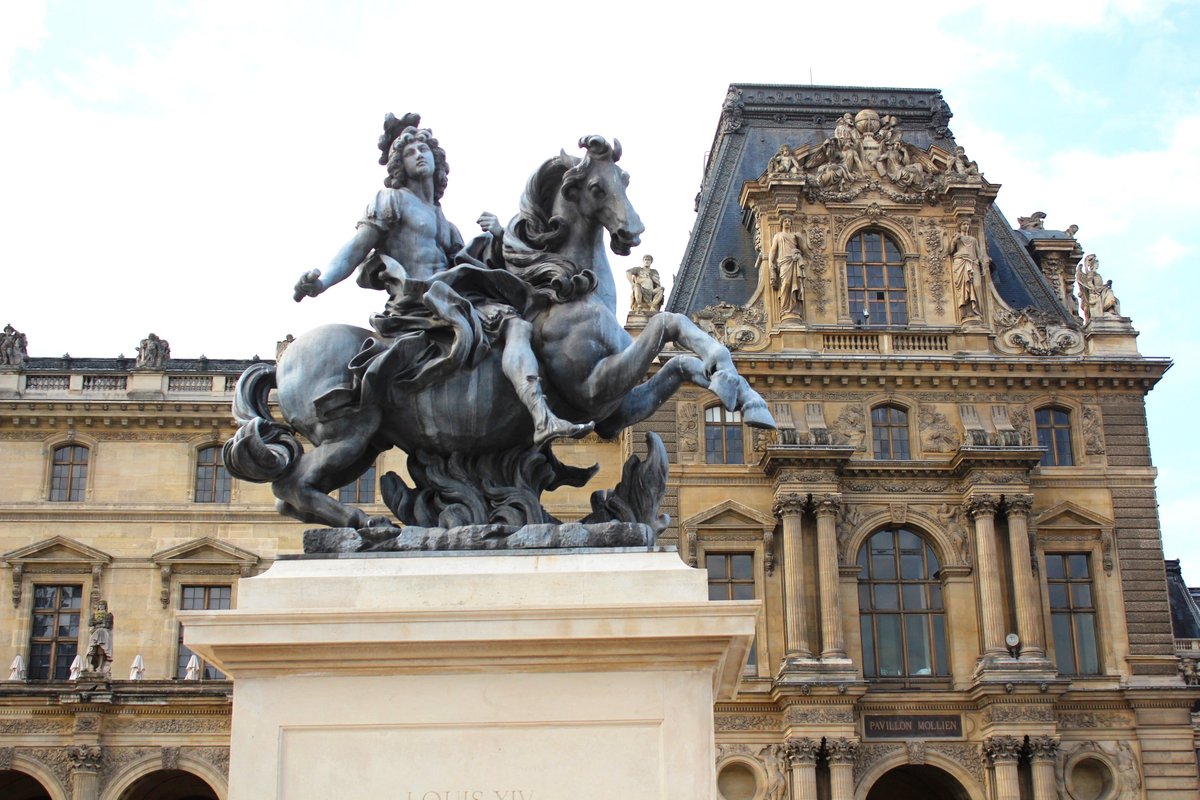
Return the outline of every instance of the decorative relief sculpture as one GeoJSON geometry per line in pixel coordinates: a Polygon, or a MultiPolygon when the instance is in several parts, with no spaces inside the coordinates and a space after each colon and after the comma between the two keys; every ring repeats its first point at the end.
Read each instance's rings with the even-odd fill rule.
{"type": "Polygon", "coordinates": [[[67,756],[73,769],[91,771],[99,771],[103,763],[103,750],[97,746],[80,745],[67,748],[67,756]]]}
{"type": "Polygon", "coordinates": [[[653,256],[644,254],[641,266],[631,268],[626,271],[627,277],[632,287],[631,306],[630,311],[631,315],[647,316],[655,314],[661,311],[664,299],[664,292],[658,271],[652,268],[653,256]]]}
{"type": "Polygon", "coordinates": [[[1030,216],[1018,216],[1018,225],[1020,230],[1044,230],[1044,221],[1047,215],[1044,211],[1034,211],[1030,216]]]}
{"type": "Polygon", "coordinates": [[[804,764],[815,765],[822,749],[821,741],[805,737],[789,739],[787,745],[789,762],[793,765],[804,764]]]}
{"type": "Polygon", "coordinates": [[[937,219],[922,219],[918,223],[922,232],[918,240],[923,246],[923,258],[928,277],[927,286],[928,294],[938,314],[944,314],[947,282],[946,275],[946,254],[947,240],[941,224],[937,219]]]}
{"type": "Polygon", "coordinates": [[[1024,750],[1024,740],[1015,736],[1003,735],[989,737],[984,740],[983,747],[985,753],[991,763],[1006,762],[1018,762],[1024,750]]]}
{"type": "Polygon", "coordinates": [[[767,781],[762,800],[786,800],[788,793],[788,785],[787,776],[789,769],[786,745],[778,744],[771,744],[763,747],[759,754],[767,775],[767,781]]]}
{"type": "Polygon", "coordinates": [[[852,404],[843,408],[830,430],[832,443],[837,446],[851,446],[857,450],[861,448],[865,439],[865,432],[866,418],[862,405],[852,404]]]}
{"type": "Polygon", "coordinates": [[[808,258],[808,245],[803,234],[792,232],[792,218],[786,215],[781,222],[781,230],[774,235],[769,249],[768,260],[771,286],[776,291],[777,305],[781,317],[801,315],[804,298],[804,290],[803,285],[806,274],[805,270],[808,258]]]}
{"type": "MultiPolygon", "coordinates": [[[[615,319],[615,287],[603,246],[605,229],[613,252],[626,256],[639,242],[644,226],[626,196],[627,174],[618,166],[621,144],[594,135],[581,138],[582,157],[561,154],[546,161],[529,181],[517,215],[506,229],[488,212],[477,220],[483,232],[468,246],[442,213],[440,199],[446,185],[445,153],[417,115],[388,116],[379,145],[389,174],[351,239],[325,271],[306,271],[294,287],[296,300],[318,295],[357,271],[359,285],[387,292],[386,309],[372,319],[373,330],[330,324],[295,339],[276,365],[257,363],[244,373],[235,392],[234,412],[242,428],[225,446],[225,465],[239,479],[272,483],[279,510],[292,517],[333,527],[305,537],[308,551],[530,547],[540,536],[555,545],[599,535],[652,537],[667,524],[656,508],[665,493],[665,449],[652,434],[646,462],[631,457],[617,490],[593,494],[593,512],[577,526],[560,527],[540,504],[540,492],[564,485],[582,486],[596,471],[562,465],[548,447],[554,439],[595,431],[607,439],[650,415],[686,381],[709,390],[753,427],[774,427],[765,402],[736,371],[728,351],[682,314],[654,313],[635,342],[615,319]],[[333,499],[325,490],[355,480],[362,466],[391,445],[406,451],[413,488],[392,472],[381,479],[383,500],[405,529],[333,499]],[[642,384],[648,366],[671,341],[683,351],[642,384]],[[285,423],[273,420],[265,400],[274,387],[285,423]],[[316,449],[305,454],[299,437],[311,440],[316,449]]],[[[732,313],[723,319],[726,336],[744,337],[732,313]]],[[[727,120],[738,103],[737,90],[731,89],[727,120]]]]}
{"type": "Polygon", "coordinates": [[[141,340],[137,348],[137,356],[134,368],[141,369],[152,369],[159,370],[163,368],[170,357],[170,347],[168,342],[151,332],[147,337],[141,340]]]}
{"type": "Polygon", "coordinates": [[[970,220],[964,220],[959,224],[957,233],[950,242],[949,249],[952,260],[951,274],[955,302],[959,312],[959,321],[963,322],[981,317],[981,309],[979,297],[979,285],[988,262],[985,244],[969,232],[971,225],[970,220]]]}
{"type": "Polygon", "coordinates": [[[1103,455],[1105,452],[1104,435],[1099,413],[1095,406],[1083,406],[1082,415],[1082,423],[1085,447],[1085,453],[1089,455],[1103,455]]]}
{"type": "Polygon", "coordinates": [[[21,368],[28,358],[27,347],[27,338],[25,334],[16,330],[11,324],[6,324],[0,337],[0,367],[21,368]]]}
{"type": "Polygon", "coordinates": [[[697,452],[700,423],[700,414],[698,405],[693,402],[680,402],[677,408],[677,443],[680,450],[684,452],[697,452]]]}
{"type": "Polygon", "coordinates": [[[795,158],[789,145],[783,144],[774,156],[770,160],[768,166],[768,171],[772,174],[791,175],[800,173],[800,164],[795,158]]]}
{"type": "Polygon", "coordinates": [[[1061,324],[1057,319],[1036,308],[1030,307],[1017,311],[995,304],[994,322],[999,333],[997,340],[998,346],[1011,352],[1041,356],[1073,354],[1082,350],[1084,343],[1083,337],[1078,331],[1061,324]]]}
{"type": "Polygon", "coordinates": [[[828,302],[828,289],[830,282],[827,276],[827,258],[826,253],[828,224],[825,217],[809,217],[810,222],[807,227],[808,257],[810,266],[808,280],[814,304],[818,312],[824,315],[828,302]]]}
{"type": "Polygon", "coordinates": [[[745,106],[741,89],[731,85],[728,89],[722,108],[722,130],[727,133],[736,133],[743,125],[743,119],[745,106]]]}
{"type": "Polygon", "coordinates": [[[691,319],[699,329],[732,351],[752,348],[764,342],[766,318],[760,305],[742,306],[723,302],[715,305],[711,305],[693,313],[691,319]]]}
{"type": "Polygon", "coordinates": [[[1112,280],[1105,281],[1098,270],[1098,259],[1093,253],[1084,257],[1084,263],[1077,268],[1076,278],[1085,324],[1106,317],[1121,318],[1119,302],[1112,290],[1112,280]]]}
{"type": "Polygon", "coordinates": [[[922,450],[926,452],[948,452],[957,449],[960,443],[960,437],[945,415],[936,410],[933,406],[921,405],[918,415],[918,420],[922,450]]]}
{"type": "Polygon", "coordinates": [[[106,600],[99,600],[89,620],[89,641],[86,653],[87,664],[91,672],[110,675],[113,658],[113,614],[109,612],[106,600]]]}

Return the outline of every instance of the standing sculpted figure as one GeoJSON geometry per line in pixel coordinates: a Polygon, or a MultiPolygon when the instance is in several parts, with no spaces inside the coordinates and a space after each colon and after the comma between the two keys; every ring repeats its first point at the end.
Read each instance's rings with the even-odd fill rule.
{"type": "Polygon", "coordinates": [[[970,221],[964,220],[959,225],[958,230],[949,247],[952,258],[952,278],[955,300],[960,312],[960,320],[982,316],[977,286],[986,260],[986,251],[981,241],[970,233],[970,221]]]}
{"type": "Polygon", "coordinates": [[[799,314],[798,308],[803,302],[803,283],[808,250],[803,236],[792,232],[792,218],[784,217],[781,222],[782,230],[773,237],[768,256],[772,288],[776,290],[780,315],[799,314]]]}
{"type": "Polygon", "coordinates": [[[20,367],[28,357],[27,350],[27,339],[25,334],[15,329],[12,324],[4,326],[3,333],[0,337],[0,366],[20,367]]]}
{"type": "MultiPolygon", "coordinates": [[[[420,116],[407,115],[400,121],[389,115],[379,144],[389,173],[384,186],[368,206],[353,238],[336,254],[324,273],[317,268],[304,273],[295,286],[294,300],[315,297],[358,270],[358,285],[388,291],[385,309],[370,320],[382,341],[371,341],[351,364],[361,384],[328,393],[316,401],[327,412],[358,403],[362,391],[384,392],[393,383],[408,384],[435,380],[461,367],[478,362],[492,346],[503,347],[502,371],[533,418],[536,445],[561,437],[579,437],[591,431],[595,423],[575,424],[559,418],[548,406],[543,389],[540,368],[531,344],[532,328],[519,307],[527,301],[500,270],[490,270],[481,260],[466,252],[460,231],[444,217],[440,202],[448,181],[445,154],[429,129],[418,128],[420,116]],[[431,353],[425,332],[446,324],[449,317],[463,313],[462,305],[467,302],[482,319],[482,340],[473,342],[469,354],[447,343],[439,352],[431,353]],[[404,337],[416,331],[421,337],[404,337]]],[[[486,250],[499,241],[504,233],[495,215],[485,212],[477,221],[486,234],[476,250],[486,250]]]]}
{"type": "Polygon", "coordinates": [[[650,315],[661,311],[664,299],[664,293],[659,274],[657,270],[652,268],[653,259],[652,255],[643,255],[641,266],[628,269],[626,273],[632,287],[631,313],[636,314],[650,315]]]}
{"type": "Polygon", "coordinates": [[[1085,257],[1083,265],[1077,269],[1076,276],[1083,308],[1085,322],[1106,316],[1120,317],[1119,301],[1112,289],[1112,282],[1104,280],[1098,269],[1098,257],[1094,254],[1090,254],[1085,257]]]}
{"type": "Polygon", "coordinates": [[[109,665],[113,659],[113,614],[109,612],[106,600],[100,600],[92,614],[89,624],[89,641],[86,658],[89,667],[92,672],[109,672],[109,665]]]}
{"type": "Polygon", "coordinates": [[[139,343],[136,364],[137,368],[161,368],[170,357],[170,350],[169,343],[155,334],[151,333],[139,343]]]}

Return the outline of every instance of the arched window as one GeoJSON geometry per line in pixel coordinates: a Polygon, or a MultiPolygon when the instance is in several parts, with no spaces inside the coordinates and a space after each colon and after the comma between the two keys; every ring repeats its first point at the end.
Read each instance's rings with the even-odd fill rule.
{"type": "Polygon", "coordinates": [[[376,469],[374,464],[355,480],[339,489],[338,498],[339,502],[353,504],[371,504],[375,503],[376,469]]]}
{"type": "Polygon", "coordinates": [[[908,460],[910,456],[908,422],[906,410],[897,406],[884,405],[873,408],[871,412],[873,451],[875,460],[908,460]]]}
{"type": "Polygon", "coordinates": [[[49,500],[59,502],[80,502],[85,499],[85,495],[89,455],[88,447],[82,445],[73,444],[57,447],[53,452],[49,500]]]}
{"type": "Polygon", "coordinates": [[[198,503],[230,503],[231,478],[224,464],[221,446],[208,446],[200,449],[197,454],[195,489],[194,500],[198,503]]]}
{"type": "Polygon", "coordinates": [[[1073,455],[1071,446],[1070,413],[1065,409],[1054,406],[1036,410],[1035,419],[1038,444],[1044,451],[1040,462],[1041,466],[1073,466],[1073,455]]]}
{"type": "Polygon", "coordinates": [[[743,429],[740,411],[727,411],[721,406],[711,406],[705,410],[705,452],[706,464],[744,464],[743,437],[743,429]]]}
{"type": "Polygon", "coordinates": [[[904,260],[898,246],[891,237],[879,230],[868,230],[854,236],[848,243],[846,273],[850,316],[854,323],[869,326],[904,326],[908,324],[904,260]]]}
{"type": "Polygon", "coordinates": [[[859,593],[864,676],[872,678],[948,676],[949,672],[946,638],[945,615],[940,582],[936,576],[939,566],[936,555],[923,537],[908,529],[896,528],[873,533],[860,549],[857,562],[860,568],[859,593]]]}

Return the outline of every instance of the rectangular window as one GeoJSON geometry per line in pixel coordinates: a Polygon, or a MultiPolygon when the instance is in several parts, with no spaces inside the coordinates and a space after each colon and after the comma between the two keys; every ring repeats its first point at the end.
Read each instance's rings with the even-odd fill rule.
{"type": "MultiPolygon", "coordinates": [[[[751,600],[755,598],[755,589],[753,555],[749,553],[706,553],[705,564],[708,574],[709,599],[718,601],[737,600],[751,600]]],[[[757,662],[756,650],[757,645],[756,638],[751,646],[748,662],[746,667],[747,671],[755,671],[757,662]]]]}
{"type": "Polygon", "coordinates": [[[1099,656],[1095,622],[1096,616],[1090,568],[1090,556],[1085,553],[1048,554],[1046,556],[1046,573],[1050,604],[1052,634],[1058,671],[1067,675],[1094,675],[1100,673],[1099,656]]]}
{"type": "MultiPolygon", "coordinates": [[[[231,586],[182,586],[181,591],[181,610],[228,610],[231,606],[231,586]]],[[[180,624],[178,632],[177,678],[184,679],[187,674],[187,665],[194,653],[183,644],[183,626],[180,624]]],[[[206,680],[226,680],[225,674],[204,660],[199,658],[201,669],[201,677],[206,680]]]]}
{"type": "Polygon", "coordinates": [[[83,593],[81,585],[35,585],[32,627],[27,675],[30,680],[64,680],[69,677],[71,664],[78,653],[80,628],[80,619],[83,593]]]}
{"type": "Polygon", "coordinates": [[[340,503],[355,504],[371,504],[375,503],[376,469],[373,464],[355,481],[339,489],[338,499],[340,503]]]}

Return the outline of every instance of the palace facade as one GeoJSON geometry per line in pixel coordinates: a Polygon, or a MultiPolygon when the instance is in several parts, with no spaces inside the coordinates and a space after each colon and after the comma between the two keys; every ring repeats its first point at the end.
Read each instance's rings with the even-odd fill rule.
{"type": "MultiPolygon", "coordinates": [[[[1138,352],[1134,327],[1073,228],[1053,229],[1040,211],[1010,224],[995,204],[1000,189],[953,138],[948,105],[936,90],[734,85],[724,103],[697,199],[697,221],[665,310],[688,315],[733,350],[739,369],[767,399],[781,428],[768,435],[752,430],[705,392],[688,389],[615,443],[590,438],[554,446],[565,463],[603,465],[593,485],[614,485],[625,457],[656,431],[671,454],[670,526],[661,538],[708,576],[712,599],[761,599],[764,610],[737,699],[716,707],[718,789],[724,800],[1027,800],[1191,797],[1197,794],[1196,666],[1200,653],[1195,603],[1164,570],[1144,401],[1171,361],[1138,352]]],[[[231,682],[186,649],[176,611],[237,607],[238,578],[260,574],[281,554],[300,552],[304,525],[278,516],[269,487],[230,481],[219,447],[235,431],[229,407],[237,377],[253,360],[171,359],[166,341],[150,336],[135,359],[29,358],[11,330],[0,351],[0,631],[0,660],[10,670],[0,684],[0,796],[17,800],[181,800],[226,798],[231,682]],[[97,668],[85,661],[92,621],[106,631],[108,608],[115,661],[97,668]]],[[[340,497],[382,515],[376,476],[405,467],[402,453],[390,452],[340,497]]],[[[565,520],[584,516],[589,492],[565,488],[548,496],[548,510],[565,520]]],[[[653,309],[643,302],[628,324],[635,335],[653,309]]]]}

